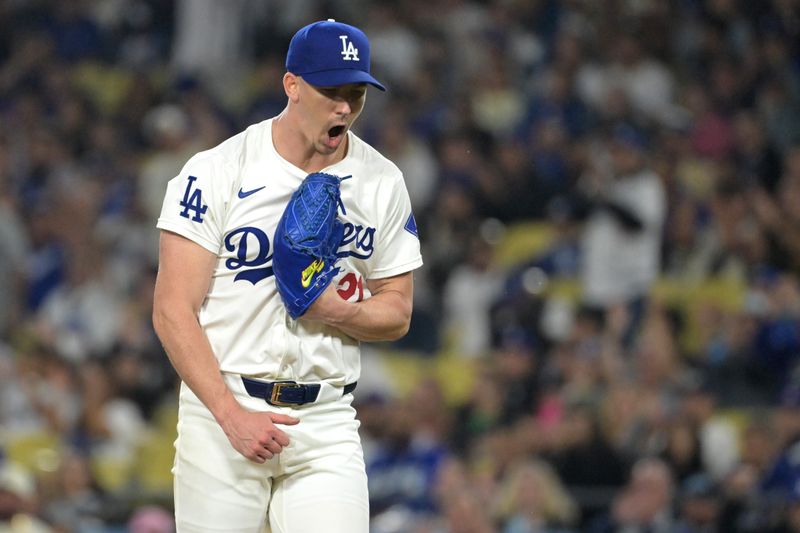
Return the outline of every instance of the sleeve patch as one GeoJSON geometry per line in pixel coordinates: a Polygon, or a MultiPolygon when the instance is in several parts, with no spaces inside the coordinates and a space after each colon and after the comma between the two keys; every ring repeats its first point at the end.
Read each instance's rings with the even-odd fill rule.
{"type": "Polygon", "coordinates": [[[193,216],[191,216],[191,220],[196,222],[203,223],[203,216],[209,207],[203,203],[202,196],[202,190],[193,184],[198,178],[194,176],[189,176],[183,198],[178,204],[184,209],[179,213],[182,217],[190,219],[189,211],[193,211],[193,216]]]}
{"type": "Polygon", "coordinates": [[[404,226],[404,229],[413,235],[418,239],[419,239],[418,231],[416,222],[413,213],[411,213],[408,218],[404,226]]]}

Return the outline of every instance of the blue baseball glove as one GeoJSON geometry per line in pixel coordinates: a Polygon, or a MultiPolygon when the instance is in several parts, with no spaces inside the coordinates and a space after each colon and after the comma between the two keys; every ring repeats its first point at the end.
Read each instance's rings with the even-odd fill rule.
{"type": "Polygon", "coordinates": [[[344,178],[324,173],[312,173],[307,176],[292,196],[276,228],[272,265],[278,291],[288,312],[293,319],[299,318],[330,284],[340,269],[336,267],[338,247],[343,237],[343,224],[337,217],[338,209],[341,204],[340,185],[344,178]]]}

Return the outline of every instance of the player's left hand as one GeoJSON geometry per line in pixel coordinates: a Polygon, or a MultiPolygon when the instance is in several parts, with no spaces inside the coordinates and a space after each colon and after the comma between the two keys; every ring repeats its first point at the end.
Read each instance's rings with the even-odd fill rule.
{"type": "Polygon", "coordinates": [[[330,284],[307,310],[301,319],[312,320],[322,322],[331,325],[344,322],[355,312],[355,304],[341,298],[336,289],[334,284],[330,284]]]}

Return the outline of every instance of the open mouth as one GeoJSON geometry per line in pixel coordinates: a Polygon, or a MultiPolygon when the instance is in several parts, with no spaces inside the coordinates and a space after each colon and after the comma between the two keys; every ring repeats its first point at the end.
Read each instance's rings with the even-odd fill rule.
{"type": "Polygon", "coordinates": [[[328,132],[329,137],[334,138],[339,137],[345,130],[345,126],[343,125],[338,125],[329,129],[328,132]]]}

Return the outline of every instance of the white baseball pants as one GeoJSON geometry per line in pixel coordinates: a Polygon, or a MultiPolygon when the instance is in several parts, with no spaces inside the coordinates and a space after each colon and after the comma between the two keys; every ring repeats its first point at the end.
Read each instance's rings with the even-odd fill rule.
{"type": "Polygon", "coordinates": [[[289,437],[291,442],[280,454],[263,464],[252,463],[235,450],[209,411],[184,383],[181,387],[176,455],[173,469],[175,512],[178,533],[222,532],[233,533],[369,533],[369,519],[367,481],[362,449],[351,394],[334,401],[289,408],[274,407],[247,394],[238,376],[225,376],[237,399],[245,408],[255,411],[273,410],[301,419],[296,426],[279,426],[289,437]]]}

